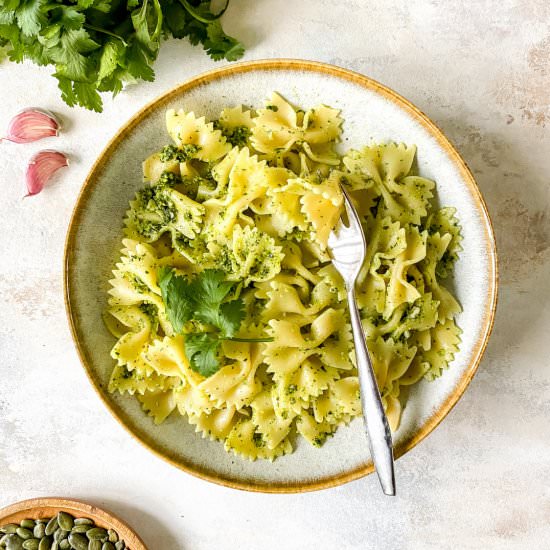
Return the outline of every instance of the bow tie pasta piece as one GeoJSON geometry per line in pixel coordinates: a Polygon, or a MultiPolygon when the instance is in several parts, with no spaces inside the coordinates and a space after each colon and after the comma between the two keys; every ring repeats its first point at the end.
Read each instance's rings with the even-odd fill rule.
{"type": "Polygon", "coordinates": [[[147,392],[160,390],[161,391],[167,391],[178,382],[174,379],[159,375],[153,371],[146,373],[144,372],[140,373],[138,369],[130,371],[124,367],[117,365],[114,369],[111,375],[108,388],[111,393],[117,392],[121,394],[127,393],[130,395],[139,394],[143,395],[147,392]]]}
{"type": "Polygon", "coordinates": [[[302,409],[309,408],[313,399],[319,396],[328,387],[329,383],[340,377],[340,372],[335,368],[326,366],[318,357],[310,357],[302,362],[295,371],[280,374],[274,373],[274,384],[271,395],[275,412],[277,416],[284,419],[291,418],[297,414],[301,414],[302,409]]]}
{"type": "Polygon", "coordinates": [[[319,448],[323,445],[327,438],[327,437],[332,436],[338,427],[338,423],[330,423],[326,421],[317,422],[312,411],[307,410],[302,411],[297,419],[296,426],[297,432],[303,437],[312,445],[319,448]]]}
{"type": "Polygon", "coordinates": [[[231,452],[238,456],[241,456],[249,460],[253,461],[259,458],[272,461],[281,456],[292,452],[292,446],[288,438],[283,440],[277,447],[271,449],[267,446],[262,434],[256,431],[257,426],[251,418],[247,420],[242,420],[235,425],[226,438],[224,447],[226,451],[231,452]]]}
{"type": "Polygon", "coordinates": [[[341,162],[333,150],[333,144],[340,139],[342,121],[339,110],[321,105],[304,113],[296,110],[278,94],[274,93],[263,109],[258,110],[258,115],[254,120],[251,142],[255,149],[274,158],[288,152],[296,144],[303,147],[305,153],[312,161],[332,165],[337,165],[341,162]]]}
{"type": "Polygon", "coordinates": [[[213,375],[201,382],[200,387],[216,405],[216,408],[233,407],[237,410],[250,405],[254,398],[262,390],[262,384],[256,377],[256,371],[261,361],[261,355],[255,350],[250,350],[253,344],[237,342],[223,342],[223,355],[232,362],[224,366],[213,375]]]}
{"type": "Polygon", "coordinates": [[[430,234],[437,233],[441,235],[451,234],[451,238],[443,255],[439,260],[437,264],[436,271],[437,276],[443,279],[447,278],[451,273],[458,258],[458,255],[462,248],[461,244],[462,238],[455,208],[446,207],[438,210],[429,216],[426,225],[430,234]]]}
{"type": "Polygon", "coordinates": [[[421,235],[416,227],[411,227],[406,233],[406,248],[399,255],[394,258],[390,268],[390,276],[387,288],[387,293],[383,316],[388,319],[396,308],[404,303],[412,303],[421,297],[420,293],[416,287],[407,280],[408,268],[426,258],[426,245],[427,233],[425,230],[421,235]]]}
{"type": "Polygon", "coordinates": [[[278,189],[273,193],[279,195],[279,202],[286,202],[294,206],[294,215],[296,222],[295,226],[302,230],[309,226],[311,230],[311,236],[323,250],[326,249],[329,234],[336,224],[342,211],[343,195],[340,186],[340,173],[334,170],[329,177],[319,182],[314,182],[308,179],[300,178],[289,179],[287,185],[278,189]],[[296,212],[297,208],[296,197],[299,197],[299,208],[302,216],[296,212]],[[300,220],[305,219],[307,225],[300,220]]]}
{"type": "Polygon", "coordinates": [[[139,284],[145,285],[150,293],[150,296],[155,295],[160,296],[160,289],[158,285],[157,277],[158,259],[154,248],[147,244],[131,239],[123,239],[123,246],[121,260],[117,265],[118,272],[130,274],[139,280],[139,284]]]}
{"type": "Polygon", "coordinates": [[[427,243],[426,256],[422,263],[422,270],[427,288],[430,290],[434,298],[440,302],[438,313],[438,317],[442,322],[446,319],[452,319],[455,315],[461,311],[461,307],[449,291],[438,282],[436,272],[437,266],[447,249],[453,238],[449,232],[443,235],[436,233],[428,236],[427,243]]]}
{"type": "Polygon", "coordinates": [[[367,240],[366,259],[356,286],[362,322],[391,430],[398,428],[407,393],[401,388],[439,377],[457,353],[461,332],[454,320],[461,307],[440,281],[451,275],[461,247],[460,226],[454,208],[433,209],[434,182],[417,175],[415,164],[416,146],[392,143],[366,146],[340,155],[336,149],[343,127],[339,109],[321,105],[299,110],[275,92],[258,111],[237,106],[224,109],[212,123],[183,110],[166,112],[166,128],[175,143],[147,156],[142,169],[148,185],[137,193],[126,215],[122,255],[113,272],[104,323],[117,340],[111,354],[116,361],[108,388],[112,392],[135,395],[155,423],[163,422],[174,410],[207,439],[223,441],[225,450],[247,459],[274,459],[292,451],[291,438],[299,434],[317,448],[341,426],[362,413],[344,283],[331,262],[327,241],[343,210],[342,186],[346,186],[363,225],[367,240]],[[221,321],[206,324],[204,294],[184,291],[207,270],[216,270],[218,282],[229,289],[206,318],[221,321]],[[179,283],[169,291],[159,289],[158,272],[177,274],[179,283]],[[186,313],[174,331],[164,299],[174,321],[172,303],[186,313]],[[209,368],[194,370],[199,353],[209,368]]]}
{"type": "Polygon", "coordinates": [[[368,236],[366,259],[358,280],[358,302],[360,307],[371,313],[375,312],[382,314],[385,310],[386,306],[387,288],[396,259],[399,255],[403,254],[407,248],[406,230],[388,217],[377,216],[367,231],[368,236]]]}
{"type": "Polygon", "coordinates": [[[157,390],[153,391],[147,391],[142,395],[138,393],[137,398],[140,402],[144,411],[150,415],[153,419],[155,424],[160,424],[165,421],[168,416],[175,410],[176,404],[172,390],[157,390]]]}
{"type": "Polygon", "coordinates": [[[157,152],[149,156],[142,164],[144,179],[152,183],[156,183],[165,172],[177,175],[181,175],[180,163],[175,159],[163,161],[161,158],[161,153],[157,152]]]}
{"type": "Polygon", "coordinates": [[[314,145],[324,144],[336,142],[340,139],[341,131],[343,120],[340,116],[340,110],[335,109],[324,105],[320,105],[307,111],[304,116],[303,123],[303,140],[309,144],[314,145]]]}
{"type": "Polygon", "coordinates": [[[253,123],[253,112],[245,109],[241,106],[232,108],[227,108],[222,111],[218,120],[214,123],[214,127],[220,130],[229,143],[235,147],[251,147],[250,136],[251,138],[253,123]]]}
{"type": "Polygon", "coordinates": [[[148,348],[150,339],[156,334],[157,329],[154,317],[150,314],[147,308],[140,305],[141,306],[120,306],[112,307],[107,309],[107,314],[113,317],[118,322],[118,326],[122,326],[127,327],[127,331],[119,337],[117,342],[111,351],[111,357],[116,360],[117,364],[125,367],[129,370],[139,369],[145,371],[147,370],[147,366],[142,357],[142,353],[148,348]]]}
{"type": "Polygon", "coordinates": [[[244,229],[236,225],[233,230],[231,242],[229,246],[229,260],[231,264],[231,270],[227,276],[232,280],[242,280],[247,284],[271,279],[280,272],[283,256],[281,247],[276,245],[274,239],[268,235],[259,231],[255,228],[245,227],[244,229]]]}
{"type": "Polygon", "coordinates": [[[237,412],[235,407],[229,406],[228,407],[214,410],[210,413],[189,414],[188,419],[189,423],[195,426],[197,432],[201,433],[203,438],[214,440],[225,440],[236,424],[242,417],[237,412]]]}
{"type": "Polygon", "coordinates": [[[252,136],[251,140],[254,147],[259,152],[268,154],[273,153],[278,150],[288,150],[296,140],[299,131],[298,124],[298,118],[296,110],[277,93],[273,93],[270,100],[265,102],[265,109],[258,109],[258,115],[254,120],[254,126],[252,130],[252,136]]]}
{"type": "Polygon", "coordinates": [[[415,146],[407,148],[402,144],[389,143],[382,145],[366,147],[359,151],[352,150],[344,157],[343,161],[350,174],[372,180],[382,198],[382,207],[387,215],[403,224],[409,223],[420,224],[422,218],[426,216],[429,205],[429,201],[433,196],[432,190],[436,185],[430,180],[410,174],[416,150],[415,146]]]}
{"type": "Polygon", "coordinates": [[[202,382],[202,377],[190,368],[189,362],[184,352],[183,339],[182,335],[177,335],[155,340],[143,354],[143,358],[148,365],[156,372],[160,375],[179,378],[182,383],[198,386],[202,382]]]}
{"type": "Polygon", "coordinates": [[[396,311],[398,315],[398,321],[389,326],[384,335],[391,332],[392,338],[398,339],[404,336],[409,336],[413,332],[423,332],[435,326],[438,319],[438,310],[440,303],[436,300],[432,300],[432,294],[428,292],[421,295],[417,300],[410,304],[400,311],[396,311]]]}
{"type": "Polygon", "coordinates": [[[204,213],[204,207],[187,196],[166,185],[158,184],[151,186],[147,186],[138,192],[135,200],[130,203],[130,209],[125,218],[126,234],[129,238],[153,242],[157,240],[166,232],[170,232],[174,239],[181,236],[187,239],[192,239],[199,233],[204,213]]]}
{"type": "Polygon", "coordinates": [[[350,419],[360,413],[361,407],[358,378],[355,376],[349,376],[329,383],[328,389],[314,401],[313,408],[313,416],[315,421],[320,424],[325,424],[333,425],[335,430],[337,425],[349,422],[350,419]]]}
{"type": "Polygon", "coordinates": [[[449,363],[453,360],[455,354],[458,350],[458,346],[461,340],[460,337],[461,331],[453,319],[448,319],[441,323],[437,323],[431,330],[431,346],[429,350],[422,352],[420,360],[429,363],[429,368],[423,376],[428,380],[432,380],[440,376],[443,370],[448,367],[449,363]]]}
{"type": "Polygon", "coordinates": [[[248,148],[243,148],[237,153],[234,149],[213,171],[213,177],[218,181],[217,196],[204,202],[204,206],[207,210],[207,223],[213,227],[214,231],[228,235],[231,231],[240,214],[249,208],[252,202],[265,195],[268,184],[267,177],[270,170],[266,165],[266,161],[258,161],[257,156],[250,156],[248,148]]]}
{"type": "Polygon", "coordinates": [[[312,301],[310,305],[306,306],[302,301],[299,294],[299,289],[292,284],[299,281],[284,282],[284,276],[279,276],[268,283],[269,288],[265,293],[267,302],[263,314],[263,318],[267,321],[278,318],[286,314],[297,314],[308,317],[317,314],[330,303],[328,300],[324,302],[320,300],[312,301]]]}
{"type": "Polygon", "coordinates": [[[261,435],[261,443],[271,450],[276,449],[290,433],[290,429],[294,419],[295,414],[288,414],[283,417],[275,413],[274,404],[270,390],[265,390],[258,395],[251,404],[252,414],[251,422],[256,426],[255,432],[261,435]]]}
{"type": "MultiPolygon", "coordinates": [[[[250,130],[253,126],[253,114],[251,110],[244,109],[241,105],[233,108],[227,108],[222,111],[218,120],[219,126],[225,130],[233,130],[237,128],[244,127],[250,130]]],[[[240,147],[244,145],[236,145],[240,147]]]]}
{"type": "Polygon", "coordinates": [[[209,398],[207,394],[198,386],[188,383],[184,383],[173,389],[173,394],[178,412],[183,416],[187,416],[190,423],[195,424],[191,420],[204,415],[210,415],[214,410],[214,404],[209,398]]]}
{"type": "Polygon", "coordinates": [[[275,378],[296,371],[305,360],[313,356],[319,356],[325,365],[340,369],[347,369],[351,368],[349,357],[350,346],[349,331],[342,311],[328,308],[317,317],[294,316],[279,320],[273,319],[269,323],[274,341],[266,344],[264,348],[264,355],[269,371],[275,378]]]}
{"type": "Polygon", "coordinates": [[[215,130],[212,123],[206,123],[204,117],[196,118],[193,112],[186,112],[183,110],[176,111],[170,108],[166,113],[166,127],[170,135],[178,147],[189,145],[193,145],[198,148],[194,154],[194,158],[206,162],[210,162],[217,161],[231,150],[231,146],[227,141],[220,130],[215,130]]]}
{"type": "Polygon", "coordinates": [[[373,367],[377,380],[378,386],[382,395],[386,395],[393,385],[393,382],[403,376],[409,367],[417,351],[416,347],[410,347],[406,344],[402,342],[396,342],[391,339],[379,338],[369,343],[369,349],[373,363],[373,367]]]}
{"type": "Polygon", "coordinates": [[[311,231],[309,223],[306,219],[301,207],[299,194],[288,193],[280,189],[275,189],[268,192],[268,200],[266,201],[267,211],[273,212],[269,216],[270,226],[274,231],[276,236],[282,237],[286,235],[295,235],[297,231],[308,235],[311,231]]]}

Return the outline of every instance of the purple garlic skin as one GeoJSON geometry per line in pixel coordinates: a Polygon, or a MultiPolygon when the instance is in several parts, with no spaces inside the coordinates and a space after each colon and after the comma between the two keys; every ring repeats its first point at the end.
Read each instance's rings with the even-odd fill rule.
{"type": "Polygon", "coordinates": [[[47,137],[58,136],[60,129],[60,124],[53,114],[47,111],[34,108],[30,108],[21,112],[12,118],[8,126],[7,135],[1,139],[17,143],[30,143],[47,137]]]}
{"type": "Polygon", "coordinates": [[[27,193],[26,197],[35,195],[41,192],[47,183],[58,170],[69,165],[69,161],[66,155],[60,152],[52,150],[42,150],[35,154],[30,160],[26,172],[26,177],[27,193]]]}

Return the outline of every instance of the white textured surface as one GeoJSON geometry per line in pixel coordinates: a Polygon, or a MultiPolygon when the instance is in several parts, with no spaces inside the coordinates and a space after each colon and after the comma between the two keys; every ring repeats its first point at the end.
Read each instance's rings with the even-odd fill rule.
{"type": "Polygon", "coordinates": [[[155,83],[135,86],[108,105],[102,115],[67,109],[60,101],[47,69],[0,64],[0,129],[21,108],[35,104],[61,113],[68,129],[61,139],[27,146],[0,145],[2,199],[0,222],[3,258],[0,268],[1,327],[0,332],[0,506],[27,497],[56,494],[84,498],[113,509],[137,527],[152,550],[231,548],[300,549],[315,543],[318,550],[368,548],[379,550],[463,548],[500,550],[550,547],[550,431],[548,427],[550,391],[548,282],[550,274],[549,159],[550,135],[550,5],[546,0],[431,1],[408,3],[392,0],[382,4],[304,0],[286,12],[276,0],[233,1],[225,25],[248,43],[247,59],[279,56],[300,57],[331,62],[363,72],[396,89],[430,115],[454,141],[476,175],[493,216],[501,260],[501,296],[495,331],[477,377],[454,411],[429,438],[397,463],[399,496],[394,500],[381,497],[375,476],[321,493],[284,496],[246,494],[204,483],[172,468],[141,447],[110,417],[87,382],[70,339],[62,301],[62,247],[68,219],[84,175],[108,138],[140,106],[175,84],[213,65],[206,57],[183,42],[168,42],[162,49],[155,83]],[[56,146],[72,155],[73,164],[45,194],[22,201],[24,161],[37,149],[56,146]]]}

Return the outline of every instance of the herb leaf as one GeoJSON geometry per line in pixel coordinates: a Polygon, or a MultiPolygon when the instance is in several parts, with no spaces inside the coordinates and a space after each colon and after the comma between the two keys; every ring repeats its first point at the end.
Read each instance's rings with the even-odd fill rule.
{"type": "Polygon", "coordinates": [[[207,39],[204,43],[204,46],[210,56],[216,61],[226,59],[229,61],[235,61],[242,57],[244,53],[244,45],[237,40],[225,34],[219,20],[215,20],[208,24],[207,29],[207,39]]]}
{"type": "Polygon", "coordinates": [[[158,282],[168,317],[176,333],[183,333],[185,324],[190,320],[194,319],[213,326],[217,331],[202,333],[185,334],[185,352],[192,369],[204,376],[210,376],[219,370],[218,352],[222,340],[232,340],[242,342],[263,342],[272,341],[272,338],[239,338],[235,337],[245,316],[244,303],[242,298],[225,301],[235,283],[226,280],[224,271],[208,269],[200,273],[189,283],[186,278],[175,274],[174,270],[168,267],[161,267],[158,271],[158,282]]]}
{"type": "Polygon", "coordinates": [[[190,363],[191,368],[203,376],[208,377],[212,375],[218,371],[221,366],[217,357],[220,341],[217,336],[206,333],[200,334],[188,334],[185,339],[185,352],[190,363]]]}
{"type": "Polygon", "coordinates": [[[158,273],[159,286],[161,290],[162,297],[165,304],[168,318],[176,333],[182,333],[185,323],[191,319],[193,315],[195,304],[191,286],[184,277],[175,275],[173,269],[162,266],[158,273]]]}
{"type": "Polygon", "coordinates": [[[245,316],[244,304],[241,298],[221,304],[218,319],[218,326],[224,335],[229,338],[233,337],[237,332],[245,316]]]}
{"type": "Polygon", "coordinates": [[[218,307],[222,301],[229,293],[234,283],[225,280],[225,273],[220,270],[214,270],[210,269],[202,272],[193,282],[193,289],[197,294],[197,301],[203,308],[214,307],[218,307]]]}
{"type": "Polygon", "coordinates": [[[39,65],[50,65],[54,67],[54,76],[58,79],[62,98],[70,106],[77,105],[100,112],[103,107],[100,92],[111,91],[115,96],[123,87],[124,83],[138,79],[151,81],[155,78],[152,66],[157,57],[162,37],[188,38],[193,45],[201,44],[213,60],[225,59],[233,61],[243,56],[244,49],[241,43],[224,32],[219,19],[227,8],[228,0],[219,12],[212,13],[209,0],[57,0],[53,2],[46,0],[0,0],[0,57],[5,47],[10,61],[19,62],[29,60],[39,65]]]}

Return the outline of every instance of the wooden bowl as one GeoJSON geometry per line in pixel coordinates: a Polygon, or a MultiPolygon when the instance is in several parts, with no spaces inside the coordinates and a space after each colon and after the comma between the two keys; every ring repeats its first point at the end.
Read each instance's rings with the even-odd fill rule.
{"type": "Polygon", "coordinates": [[[85,517],[93,520],[97,526],[107,529],[112,529],[116,531],[120,539],[124,540],[129,550],[147,550],[146,545],[130,526],[110,512],[81,501],[62,498],[50,497],[48,498],[38,498],[26,500],[10,505],[0,510],[0,526],[10,523],[18,524],[25,519],[35,519],[51,518],[61,511],[67,512],[76,518],[85,517]]]}

